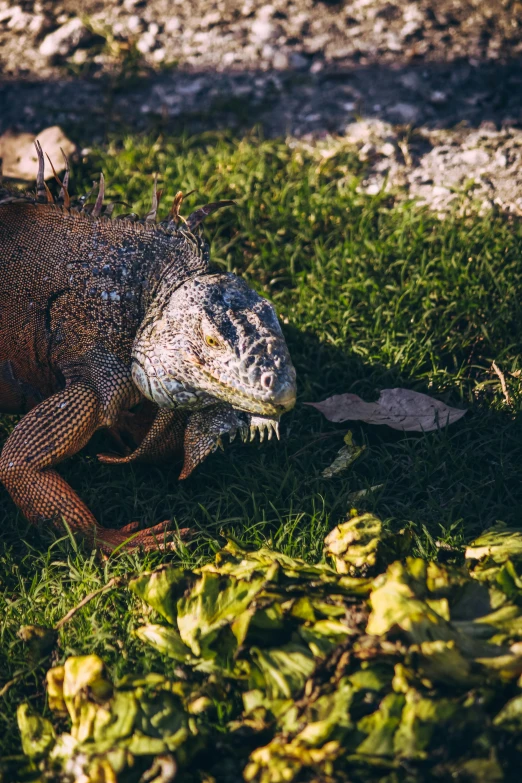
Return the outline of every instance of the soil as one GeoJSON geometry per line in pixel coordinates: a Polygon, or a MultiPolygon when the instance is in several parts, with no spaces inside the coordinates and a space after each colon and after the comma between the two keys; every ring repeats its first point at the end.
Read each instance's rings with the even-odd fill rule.
{"type": "Polygon", "coordinates": [[[355,144],[367,166],[363,188],[373,193],[381,187],[402,189],[443,212],[463,189],[486,208],[494,204],[518,213],[522,208],[522,2],[514,0],[419,0],[415,2],[278,0],[268,4],[255,0],[149,0],[21,1],[0,0],[0,131],[35,132],[58,124],[83,148],[122,130],[166,129],[173,132],[227,128],[239,134],[257,124],[268,136],[285,136],[306,144],[355,144]]]}

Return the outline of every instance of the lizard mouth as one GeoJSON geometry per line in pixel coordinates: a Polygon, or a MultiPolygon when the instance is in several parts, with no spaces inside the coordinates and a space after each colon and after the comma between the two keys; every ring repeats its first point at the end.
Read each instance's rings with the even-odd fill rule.
{"type": "Polygon", "coordinates": [[[144,363],[134,356],[133,361],[133,379],[144,395],[162,407],[189,407],[200,398],[214,399],[230,406],[237,410],[256,416],[278,419],[281,414],[290,410],[295,405],[295,387],[290,384],[284,387],[281,393],[273,399],[264,397],[254,388],[248,390],[231,383],[226,383],[202,367],[201,372],[206,382],[203,389],[198,390],[188,387],[164,371],[162,375],[150,373],[144,363]]]}
{"type": "Polygon", "coordinates": [[[203,373],[210,383],[214,388],[209,393],[217,397],[219,393],[215,391],[215,386],[224,392],[219,397],[237,409],[261,417],[275,417],[278,419],[281,414],[289,411],[294,407],[296,396],[295,391],[295,387],[289,387],[284,389],[283,393],[273,400],[256,396],[254,389],[249,392],[244,391],[236,386],[224,383],[218,378],[204,370],[203,373]]]}

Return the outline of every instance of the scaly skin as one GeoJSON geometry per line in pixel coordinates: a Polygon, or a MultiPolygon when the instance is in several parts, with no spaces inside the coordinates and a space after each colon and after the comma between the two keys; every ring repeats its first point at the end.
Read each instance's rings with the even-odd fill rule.
{"type": "Polygon", "coordinates": [[[136,451],[122,458],[101,456],[102,461],[160,460],[180,456],[184,457],[183,478],[218,445],[224,432],[262,428],[295,404],[295,374],[273,307],[233,275],[211,273],[207,245],[194,233],[198,224],[220,204],[210,205],[192,214],[183,226],[178,226],[181,195],[177,196],[169,219],[156,225],[157,195],[154,187],[152,210],[143,222],[102,217],[103,177],[95,207],[71,206],[65,180],[58,203],[54,203],[43,179],[43,157],[38,149],[40,162],[36,196],[22,195],[0,188],[0,411],[25,414],[5,444],[0,457],[0,479],[30,523],[46,521],[63,530],[63,522],[108,552],[135,534],[128,546],[163,546],[166,523],[138,532],[138,522],[119,530],[103,529],[83,502],[54,469],[59,462],[79,451],[101,427],[138,434],[136,451]],[[132,413],[140,405],[144,413],[132,413]]]}

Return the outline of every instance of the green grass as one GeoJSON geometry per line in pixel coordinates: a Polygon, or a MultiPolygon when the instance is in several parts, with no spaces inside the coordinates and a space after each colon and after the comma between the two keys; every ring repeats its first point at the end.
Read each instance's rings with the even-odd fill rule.
{"type": "MultiPolygon", "coordinates": [[[[105,526],[117,526],[137,518],[148,524],[170,517],[200,530],[196,540],[180,553],[165,555],[120,554],[102,564],[85,548],[28,528],[4,490],[0,494],[1,531],[0,538],[0,670],[3,682],[20,672],[21,678],[5,695],[0,713],[0,754],[19,749],[14,710],[23,697],[42,707],[44,667],[35,668],[15,633],[24,623],[52,625],[90,591],[104,584],[112,575],[149,569],[164,559],[193,565],[209,558],[227,531],[251,546],[267,543],[290,554],[316,560],[321,556],[323,536],[351,509],[351,493],[380,483],[384,487],[357,504],[360,511],[374,511],[393,529],[411,525],[420,554],[435,557],[437,540],[459,546],[497,520],[520,525],[522,460],[521,395],[519,344],[522,331],[522,232],[518,220],[499,215],[462,218],[454,214],[442,221],[412,204],[387,195],[367,196],[357,192],[359,164],[350,151],[341,147],[328,159],[278,142],[204,135],[186,140],[130,138],[89,154],[74,178],[79,193],[103,170],[112,196],[125,199],[140,213],[148,210],[152,173],[158,170],[164,185],[164,210],[177,190],[199,188],[186,207],[221,197],[237,198],[238,206],[208,220],[207,232],[217,265],[240,274],[277,305],[298,373],[299,395],[297,409],[286,417],[282,443],[235,445],[211,458],[186,482],[177,484],[177,465],[108,467],[96,463],[102,436],[60,469],[105,526]],[[444,432],[408,436],[382,428],[352,425],[356,441],[368,445],[364,455],[345,475],[327,481],[320,476],[341,445],[347,426],[330,424],[301,403],[349,390],[375,400],[381,388],[403,386],[435,395],[453,404],[470,408],[463,420],[444,432]],[[494,359],[506,375],[513,404],[506,405],[498,379],[490,370],[494,359]]],[[[104,656],[113,676],[154,669],[170,671],[170,665],[132,638],[131,631],[143,622],[142,608],[124,589],[97,597],[61,630],[56,662],[69,655],[94,651],[104,656]]],[[[14,423],[6,417],[1,423],[6,434],[14,423]]]]}

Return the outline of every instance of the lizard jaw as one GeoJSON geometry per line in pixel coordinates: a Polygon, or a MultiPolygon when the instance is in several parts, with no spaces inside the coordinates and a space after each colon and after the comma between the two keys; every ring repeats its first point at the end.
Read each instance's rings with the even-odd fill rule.
{"type": "Polygon", "coordinates": [[[210,454],[220,448],[224,450],[224,436],[228,435],[230,443],[239,435],[243,442],[254,441],[259,431],[260,442],[264,441],[266,435],[268,441],[275,435],[279,440],[279,421],[273,418],[245,413],[222,404],[218,404],[212,408],[203,409],[190,415],[185,432],[184,441],[184,465],[179,479],[185,479],[210,454]]]}

